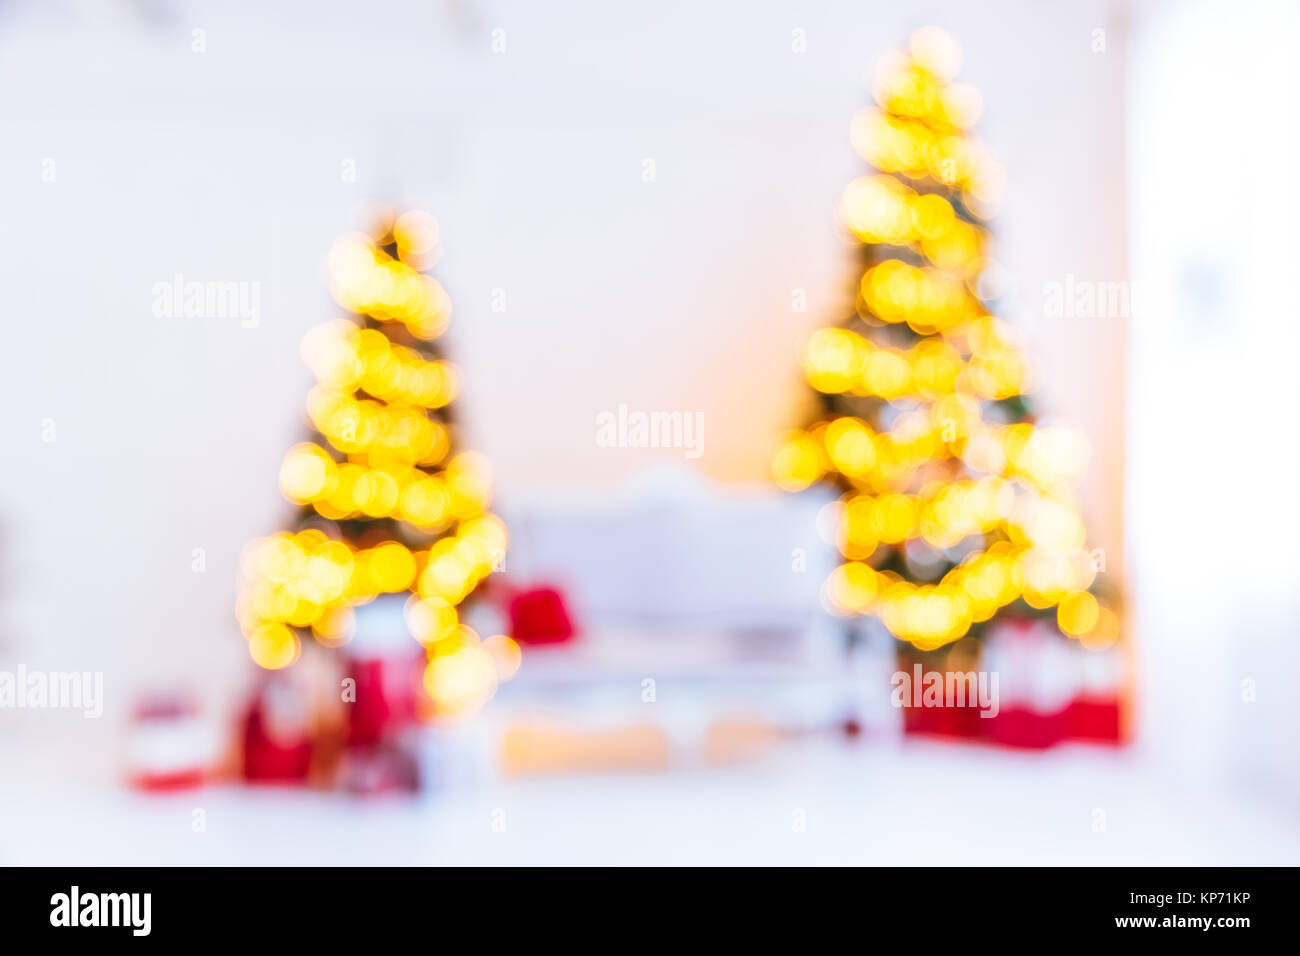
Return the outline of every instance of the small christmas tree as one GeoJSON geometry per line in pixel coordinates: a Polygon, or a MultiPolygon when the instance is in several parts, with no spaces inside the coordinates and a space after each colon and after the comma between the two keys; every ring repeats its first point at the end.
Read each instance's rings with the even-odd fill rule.
{"type": "MultiPolygon", "coordinates": [[[[507,537],[503,521],[489,512],[490,480],[486,461],[474,452],[457,452],[450,405],[457,392],[457,375],[434,342],[447,327],[451,307],[442,285],[424,273],[440,248],[437,224],[425,213],[409,212],[385,216],[373,235],[349,235],[336,243],[328,259],[332,296],[351,315],[314,328],[303,340],[302,355],[318,380],[307,399],[307,413],[316,434],[287,451],[278,480],[284,497],[301,507],[291,529],[250,544],[242,564],[244,583],[236,610],[255,662],[266,669],[284,668],[297,658],[303,636],[333,647],[350,638],[355,608],[381,595],[409,593],[405,617],[413,636],[429,649],[425,685],[437,705],[452,711],[479,701],[494,685],[492,659],[515,649],[486,645],[459,620],[458,607],[501,562],[507,537]]],[[[489,641],[514,643],[493,635],[489,641]]]]}
{"type": "Polygon", "coordinates": [[[805,375],[824,406],[811,424],[791,435],[774,458],[774,479],[787,490],[799,490],[827,480],[844,492],[837,507],[837,545],[845,560],[827,581],[826,597],[833,610],[845,616],[875,615],[894,636],[925,652],[980,633],[991,619],[1004,614],[1055,615],[1062,632],[1095,647],[1115,639],[1117,620],[1091,593],[1097,569],[1070,480],[1082,463],[1081,443],[1066,430],[1038,427],[1028,400],[1029,372],[1015,329],[990,313],[995,293],[987,276],[987,219],[1000,192],[1002,173],[969,134],[981,106],[974,89],[953,81],[960,53],[949,35],[929,26],[912,35],[908,55],[894,54],[881,65],[874,92],[878,108],[865,108],[851,123],[852,145],[876,171],[850,183],[838,209],[844,229],[860,244],[862,268],[855,286],[856,310],[845,323],[813,333],[804,356],[805,375]]]}

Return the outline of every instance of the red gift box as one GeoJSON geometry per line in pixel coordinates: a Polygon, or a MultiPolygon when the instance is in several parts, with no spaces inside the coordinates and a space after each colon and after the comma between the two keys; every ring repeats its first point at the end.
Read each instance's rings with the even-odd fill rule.
{"type": "Polygon", "coordinates": [[[1009,747],[1023,749],[1046,749],[1064,740],[1068,735],[1067,711],[1051,713],[1040,713],[1025,707],[1005,707],[995,716],[986,720],[988,727],[985,736],[991,742],[1009,747]]]}
{"type": "Polygon", "coordinates": [[[1089,651],[1061,636],[1053,625],[1042,620],[1012,618],[1000,623],[989,636],[979,667],[996,673],[1000,678],[999,706],[995,716],[981,717],[974,707],[904,707],[904,733],[978,739],[997,745],[1021,749],[1044,749],[1072,741],[1118,745],[1121,741],[1121,662],[1114,651],[1089,651]]]}
{"type": "Polygon", "coordinates": [[[965,739],[973,739],[982,736],[984,728],[979,725],[988,722],[980,718],[977,706],[948,706],[932,707],[918,706],[908,703],[902,707],[903,726],[905,734],[965,739]]]}
{"type": "Polygon", "coordinates": [[[1082,695],[1070,703],[1066,716],[1069,739],[1117,745],[1122,741],[1121,722],[1121,707],[1118,695],[1112,696],[1082,695]]]}
{"type": "Polygon", "coordinates": [[[417,718],[417,695],[424,656],[422,651],[382,658],[348,659],[342,669],[343,676],[355,680],[355,699],[346,703],[348,746],[370,746],[389,738],[394,732],[415,722],[417,718]]]}
{"type": "Polygon", "coordinates": [[[540,587],[518,592],[510,597],[509,611],[512,637],[521,644],[545,644],[562,643],[574,638],[575,632],[571,618],[562,595],[557,589],[550,587],[540,587]]]}
{"type": "Polygon", "coordinates": [[[127,757],[127,775],[132,787],[151,791],[166,791],[187,789],[199,786],[204,782],[213,754],[213,739],[208,726],[200,719],[196,706],[185,696],[160,695],[147,698],[136,707],[128,734],[127,757]]]}
{"type": "Polygon", "coordinates": [[[253,782],[302,783],[308,779],[313,751],[308,724],[308,704],[302,689],[280,675],[272,674],[266,677],[255,694],[245,717],[242,736],[243,748],[243,777],[253,782]]]}

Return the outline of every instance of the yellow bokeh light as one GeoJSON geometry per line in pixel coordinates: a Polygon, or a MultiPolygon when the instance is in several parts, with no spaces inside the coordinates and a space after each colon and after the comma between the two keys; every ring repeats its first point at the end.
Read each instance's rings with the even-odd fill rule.
{"type": "Polygon", "coordinates": [[[789,491],[800,491],[810,486],[824,475],[828,464],[820,445],[815,439],[804,433],[797,433],[782,445],[774,458],[772,468],[774,481],[783,489],[789,491]]]}
{"type": "Polygon", "coordinates": [[[427,264],[429,256],[439,247],[439,228],[435,219],[427,213],[419,210],[411,210],[399,215],[393,226],[393,236],[403,259],[414,258],[427,264]]]}
{"type": "Polygon", "coordinates": [[[253,659],[259,666],[271,670],[281,669],[290,665],[297,659],[299,652],[299,642],[297,636],[291,628],[283,624],[271,624],[259,625],[249,636],[249,651],[253,659]]]}
{"type": "Polygon", "coordinates": [[[1096,599],[1090,592],[1072,592],[1062,599],[1057,609],[1058,625],[1065,634],[1075,637],[1091,632],[1098,622],[1100,608],[1096,599]]]}
{"type": "Polygon", "coordinates": [[[961,53],[959,45],[949,33],[935,26],[925,26],[914,31],[909,40],[909,52],[916,62],[942,80],[951,80],[958,70],[961,62],[961,53]]]}
{"type": "Polygon", "coordinates": [[[504,681],[513,677],[518,671],[522,662],[522,652],[519,644],[507,635],[499,634],[488,637],[483,642],[483,648],[492,658],[498,679],[504,681]]]}
{"type": "Polygon", "coordinates": [[[827,427],[824,438],[826,451],[832,463],[841,473],[851,476],[864,474],[876,462],[876,449],[873,434],[864,422],[854,418],[844,417],[835,420],[827,427]]]}
{"type": "Polygon", "coordinates": [[[379,545],[368,552],[367,561],[368,570],[375,587],[378,591],[387,593],[405,590],[411,585],[416,573],[416,562],[410,551],[399,542],[390,541],[379,545]]]}
{"type": "Polygon", "coordinates": [[[865,357],[865,343],[858,335],[843,329],[822,329],[810,336],[805,355],[805,373],[810,384],[819,391],[830,393],[842,392],[851,387],[860,373],[860,366],[865,357]]]}
{"type": "Polygon", "coordinates": [[[429,645],[447,639],[455,633],[459,624],[459,618],[455,605],[441,597],[421,598],[414,596],[408,600],[406,607],[406,620],[412,634],[423,644],[429,645]]]}
{"type": "Polygon", "coordinates": [[[304,504],[314,500],[326,491],[335,471],[335,462],[324,449],[313,443],[303,443],[293,447],[286,455],[280,469],[279,482],[280,488],[285,497],[296,503],[304,504]]]}
{"type": "Polygon", "coordinates": [[[1104,650],[1115,644],[1119,637],[1120,629],[1119,617],[1107,607],[1098,608],[1097,620],[1088,632],[1081,634],[1079,639],[1082,646],[1089,650],[1104,650]]]}
{"type": "Polygon", "coordinates": [[[493,656],[479,644],[468,644],[446,653],[432,656],[426,668],[423,680],[424,688],[439,714],[451,716],[460,715],[477,709],[487,702],[495,692],[498,680],[493,656]]]}
{"type": "Polygon", "coordinates": [[[842,614],[862,614],[871,607],[876,598],[878,588],[877,573],[869,566],[860,562],[850,562],[840,566],[833,571],[827,582],[826,595],[832,610],[842,614]]]}

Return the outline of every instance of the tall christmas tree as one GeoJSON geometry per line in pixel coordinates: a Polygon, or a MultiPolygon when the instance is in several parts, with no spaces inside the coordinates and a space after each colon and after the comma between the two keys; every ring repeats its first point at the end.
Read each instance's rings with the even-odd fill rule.
{"type": "Polygon", "coordinates": [[[961,56],[952,38],[929,26],[911,36],[908,54],[893,54],[881,65],[873,92],[877,107],[863,109],[851,122],[851,143],[875,171],[850,183],[840,200],[839,220],[859,246],[861,267],[854,289],[856,308],[846,322],[813,333],[804,356],[804,371],[823,408],[810,425],[790,435],[774,459],[774,478],[788,491],[830,481],[843,493],[836,507],[836,542],[844,560],[825,585],[829,605],[842,616],[875,615],[896,638],[926,652],[981,633],[994,617],[1013,614],[1055,617],[1062,632],[1095,647],[1114,639],[1117,618],[1092,595],[1099,555],[1089,551],[1071,479],[1082,463],[1080,441],[1067,431],[1037,426],[1027,395],[1031,379],[1015,328],[993,314],[986,224],[1001,188],[1002,172],[970,135],[981,106],[977,92],[953,79],[961,56]]]}
{"type": "Polygon", "coordinates": [[[384,216],[373,235],[348,235],[335,244],[328,261],[334,301],[351,315],[315,327],[303,340],[302,356],[317,378],[306,404],[314,436],[288,450],[278,474],[281,493],[299,508],[291,529],[251,543],[242,562],[244,583],[236,610],[255,662],[268,670],[285,667],[297,659],[304,636],[330,646],[347,642],[354,624],[354,608],[384,595],[409,593],[405,617],[412,634],[429,650],[425,684],[434,700],[453,710],[480,695],[503,648],[487,646],[459,620],[458,607],[500,562],[508,540],[503,522],[489,511],[490,479],[485,459],[472,452],[456,452],[456,433],[450,410],[458,378],[435,342],[447,327],[451,307],[443,287],[427,273],[440,247],[437,224],[425,213],[409,212],[384,216]]]}

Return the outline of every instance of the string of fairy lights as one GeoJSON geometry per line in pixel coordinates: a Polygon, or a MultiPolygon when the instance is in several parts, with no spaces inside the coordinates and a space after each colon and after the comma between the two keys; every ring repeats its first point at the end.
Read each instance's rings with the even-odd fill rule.
{"type": "Polygon", "coordinates": [[[433,344],[449,324],[450,302],[441,284],[421,270],[431,266],[440,245],[437,224],[423,212],[386,216],[376,235],[348,235],[335,244],[329,257],[330,289],[336,303],[353,315],[315,327],[303,338],[302,356],[317,380],[305,404],[316,438],[290,448],[278,473],[281,493],[302,509],[297,528],[254,541],[245,549],[237,614],[255,662],[267,669],[281,669],[296,661],[305,635],[330,647],[345,643],[353,633],[356,607],[385,594],[408,593],[405,618],[410,632],[428,650],[424,684],[439,713],[463,712],[483,702],[519,667],[520,649],[508,635],[482,637],[462,621],[458,607],[501,562],[508,542],[505,524],[489,510],[492,483],[486,459],[473,452],[456,452],[448,407],[457,394],[458,375],[433,344]]]}
{"type": "Polygon", "coordinates": [[[851,142],[875,172],[852,181],[841,196],[838,219],[863,250],[864,269],[856,290],[857,312],[845,326],[819,329],[810,338],[802,361],[806,380],[822,398],[827,413],[789,436],[773,459],[774,478],[792,492],[828,480],[844,491],[834,508],[836,542],[844,561],[832,573],[824,590],[831,609],[844,616],[875,615],[896,638],[927,651],[959,641],[1013,603],[1032,613],[1053,613],[1062,632],[1093,648],[1107,646],[1118,636],[1118,619],[1092,595],[1097,571],[1072,483],[1087,456],[1080,440],[1067,430],[1035,425],[1025,398],[1032,384],[1020,337],[1011,325],[991,314],[979,292],[988,264],[986,227],[1004,186],[1003,172],[969,133],[982,108],[978,92],[954,79],[961,56],[953,38],[929,26],[912,35],[907,53],[892,53],[880,66],[873,92],[876,105],[860,112],[851,124],[851,142]]]}

